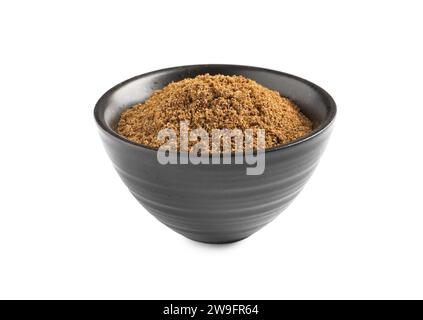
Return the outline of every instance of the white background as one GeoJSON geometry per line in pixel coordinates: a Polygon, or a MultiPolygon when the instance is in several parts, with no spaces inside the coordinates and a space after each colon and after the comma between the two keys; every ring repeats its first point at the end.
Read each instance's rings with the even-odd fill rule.
{"type": "Polygon", "coordinates": [[[1,172],[0,229],[0,298],[235,298],[341,298],[423,298],[422,124],[423,120],[422,89],[422,11],[420,1],[355,1],[348,4],[341,1],[213,1],[9,1],[0,3],[1,172]],[[130,77],[160,68],[197,63],[245,64],[280,70],[306,78],[325,88],[335,99],[339,108],[334,133],[314,175],[293,204],[273,222],[246,240],[232,245],[213,246],[192,242],[168,229],[143,209],[127,190],[112,167],[98,136],[92,113],[97,99],[110,87],[130,77]]]}

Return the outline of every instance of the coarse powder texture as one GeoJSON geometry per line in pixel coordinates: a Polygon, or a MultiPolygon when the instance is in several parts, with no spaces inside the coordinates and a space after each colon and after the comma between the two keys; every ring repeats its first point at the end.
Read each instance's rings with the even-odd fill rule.
{"type": "MultiPolygon", "coordinates": [[[[124,111],[121,115],[116,131],[122,136],[134,142],[156,148],[160,147],[164,143],[158,139],[158,132],[165,128],[173,129],[177,133],[179,150],[179,139],[180,121],[189,121],[189,130],[204,128],[210,136],[213,129],[239,129],[244,130],[253,129],[255,133],[259,129],[265,129],[265,145],[266,149],[293,141],[311,132],[312,128],[312,123],[299,109],[292,101],[250,79],[240,76],[230,76],[205,74],[171,83],[162,89],[154,92],[152,96],[143,103],[138,104],[124,111]]],[[[189,149],[197,142],[190,142],[189,149]]],[[[231,149],[234,150],[234,142],[231,149]]]]}

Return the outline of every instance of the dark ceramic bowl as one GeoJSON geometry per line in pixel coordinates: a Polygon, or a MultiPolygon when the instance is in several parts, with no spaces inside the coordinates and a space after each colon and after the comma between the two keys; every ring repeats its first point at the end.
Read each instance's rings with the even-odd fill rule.
{"type": "Polygon", "coordinates": [[[271,221],[286,208],[301,190],[316,166],[328,140],[336,112],[336,105],[328,93],[309,81],[281,72],[254,67],[233,65],[193,65],[155,71],[132,78],[114,87],[104,94],[97,103],[94,113],[105,148],[118,173],[136,199],[156,218],[175,231],[193,240],[211,243],[223,243],[232,242],[246,238],[271,221]],[[125,109],[148,98],[154,90],[161,89],[169,83],[204,73],[245,76],[292,99],[313,122],[313,133],[291,143],[270,149],[265,151],[265,172],[261,175],[246,175],[246,165],[235,164],[163,165],[158,163],[156,150],[129,141],[114,132],[120,113],[125,109]]]}

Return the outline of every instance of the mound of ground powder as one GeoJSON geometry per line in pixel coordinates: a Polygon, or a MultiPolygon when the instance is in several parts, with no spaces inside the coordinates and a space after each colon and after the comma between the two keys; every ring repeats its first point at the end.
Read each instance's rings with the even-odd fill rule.
{"type": "Polygon", "coordinates": [[[299,109],[292,101],[250,79],[240,76],[211,75],[205,74],[171,83],[162,89],[154,92],[152,96],[143,103],[138,104],[126,110],[121,115],[117,127],[118,134],[136,143],[158,148],[164,143],[158,139],[158,132],[165,128],[173,129],[179,135],[180,121],[189,121],[189,130],[203,127],[210,135],[211,129],[239,129],[243,131],[247,129],[265,129],[265,149],[288,143],[307,134],[312,130],[312,123],[299,109]]]}

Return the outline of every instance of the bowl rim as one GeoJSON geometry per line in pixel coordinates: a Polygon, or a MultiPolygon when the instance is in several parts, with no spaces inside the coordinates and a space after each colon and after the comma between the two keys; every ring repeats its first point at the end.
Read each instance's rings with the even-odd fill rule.
{"type": "MultiPolygon", "coordinates": [[[[147,76],[168,71],[175,71],[179,69],[209,67],[232,68],[240,68],[253,71],[261,71],[271,73],[293,79],[301,82],[313,88],[327,100],[328,113],[326,118],[317,128],[313,129],[309,134],[285,144],[275,146],[269,149],[265,149],[265,153],[269,153],[290,148],[315,138],[330,128],[334,121],[337,111],[336,103],[329,93],[319,86],[305,79],[288,73],[266,68],[252,66],[231,64],[197,64],[193,65],[187,65],[165,68],[152,71],[135,76],[123,81],[106,91],[97,101],[94,108],[94,117],[97,124],[100,129],[115,139],[127,144],[140,148],[157,152],[158,148],[154,148],[147,145],[136,143],[120,135],[107,125],[101,116],[108,107],[103,107],[103,101],[109,98],[115,91],[128,84],[134,81],[147,76]]],[[[236,152],[231,152],[231,157],[235,156],[236,152]]],[[[179,149],[176,154],[180,155],[179,149]]],[[[212,157],[211,152],[208,157],[212,157]]]]}

